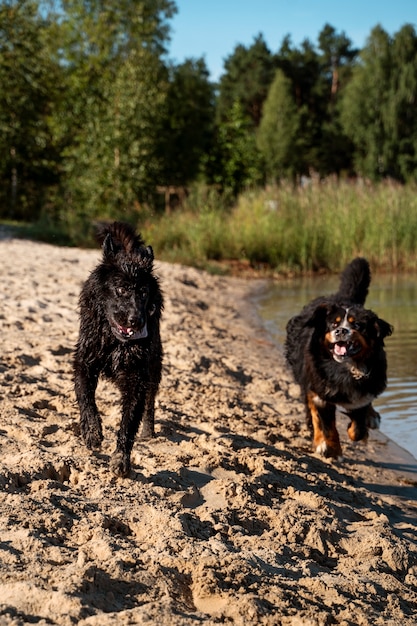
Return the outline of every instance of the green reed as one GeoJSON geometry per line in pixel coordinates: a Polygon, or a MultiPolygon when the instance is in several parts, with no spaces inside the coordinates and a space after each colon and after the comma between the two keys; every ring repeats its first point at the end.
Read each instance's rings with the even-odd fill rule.
{"type": "Polygon", "coordinates": [[[415,185],[401,186],[390,183],[371,185],[344,182],[338,183],[330,180],[297,188],[289,185],[244,193],[233,208],[220,207],[215,197],[197,200],[191,198],[184,207],[164,216],[149,220],[142,231],[153,245],[158,256],[165,260],[205,267],[212,261],[247,261],[254,267],[262,267],[278,272],[301,272],[323,270],[337,271],[357,254],[367,257],[373,267],[385,271],[411,271],[417,269],[417,189],[415,185]]]}

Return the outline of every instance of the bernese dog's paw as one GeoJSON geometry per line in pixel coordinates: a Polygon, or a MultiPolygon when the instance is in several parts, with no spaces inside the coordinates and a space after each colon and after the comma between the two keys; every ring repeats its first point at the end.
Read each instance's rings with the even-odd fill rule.
{"type": "Polygon", "coordinates": [[[320,444],[316,446],[316,453],[325,458],[332,459],[338,461],[343,459],[342,451],[340,447],[336,447],[329,446],[328,441],[327,443],[324,439],[320,444]]]}
{"type": "Polygon", "coordinates": [[[371,429],[379,429],[381,420],[380,415],[373,407],[370,407],[369,411],[368,411],[366,423],[367,423],[367,427],[371,429]]]}

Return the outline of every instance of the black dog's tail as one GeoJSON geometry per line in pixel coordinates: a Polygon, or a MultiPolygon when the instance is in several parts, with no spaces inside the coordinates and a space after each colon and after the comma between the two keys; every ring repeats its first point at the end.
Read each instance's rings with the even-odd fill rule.
{"type": "Polygon", "coordinates": [[[371,274],[368,261],[364,258],[358,257],[348,264],[341,274],[339,290],[337,296],[343,300],[346,301],[357,304],[364,305],[367,296],[371,278],[371,274]]]}

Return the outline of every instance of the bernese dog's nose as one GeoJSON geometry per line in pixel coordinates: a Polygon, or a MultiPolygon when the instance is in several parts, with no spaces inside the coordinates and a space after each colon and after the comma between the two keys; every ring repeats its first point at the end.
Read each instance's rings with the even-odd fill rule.
{"type": "Polygon", "coordinates": [[[337,327],[339,328],[335,329],[334,334],[337,339],[342,341],[343,340],[348,336],[350,331],[347,328],[343,327],[337,327]]]}

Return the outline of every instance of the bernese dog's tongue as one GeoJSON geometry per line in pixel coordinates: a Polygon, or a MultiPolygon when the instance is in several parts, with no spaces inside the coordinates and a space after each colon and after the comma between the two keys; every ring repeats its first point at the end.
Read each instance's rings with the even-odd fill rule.
{"type": "Polygon", "coordinates": [[[334,346],[334,353],[338,356],[345,356],[347,352],[347,347],[345,343],[336,343],[334,346]]]}

